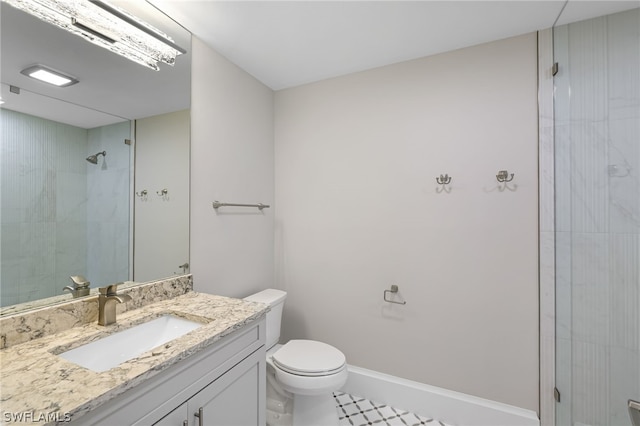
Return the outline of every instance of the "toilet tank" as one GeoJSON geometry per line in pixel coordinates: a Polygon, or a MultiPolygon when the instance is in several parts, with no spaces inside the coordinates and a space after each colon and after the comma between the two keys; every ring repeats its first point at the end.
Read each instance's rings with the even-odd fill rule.
{"type": "Polygon", "coordinates": [[[244,298],[243,300],[263,303],[269,305],[271,309],[266,316],[266,349],[269,349],[278,343],[280,336],[282,313],[285,299],[287,293],[283,291],[275,289],[267,289],[244,298]]]}

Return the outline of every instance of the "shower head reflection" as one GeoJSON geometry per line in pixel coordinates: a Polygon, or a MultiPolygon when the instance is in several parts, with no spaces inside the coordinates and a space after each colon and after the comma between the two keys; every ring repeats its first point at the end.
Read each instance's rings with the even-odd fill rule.
{"type": "Polygon", "coordinates": [[[97,164],[99,154],[100,155],[106,156],[106,151],[101,151],[103,152],[99,152],[86,158],[87,161],[93,164],[97,164]]]}

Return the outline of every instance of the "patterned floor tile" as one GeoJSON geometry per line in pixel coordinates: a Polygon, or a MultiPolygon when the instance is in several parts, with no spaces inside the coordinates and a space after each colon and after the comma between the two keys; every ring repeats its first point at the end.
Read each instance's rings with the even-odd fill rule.
{"type": "Polygon", "coordinates": [[[391,407],[387,405],[370,401],[366,399],[341,392],[334,392],[334,396],[341,426],[367,426],[371,425],[388,426],[420,426],[424,425],[433,426],[447,426],[445,423],[409,412],[391,407]]]}

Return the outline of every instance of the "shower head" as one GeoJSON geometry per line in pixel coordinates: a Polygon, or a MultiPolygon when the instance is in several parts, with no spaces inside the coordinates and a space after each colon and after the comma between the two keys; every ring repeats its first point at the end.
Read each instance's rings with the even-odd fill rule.
{"type": "Polygon", "coordinates": [[[106,156],[106,151],[101,151],[103,152],[99,152],[94,155],[91,155],[85,159],[92,164],[97,164],[99,154],[100,155],[106,156]]]}

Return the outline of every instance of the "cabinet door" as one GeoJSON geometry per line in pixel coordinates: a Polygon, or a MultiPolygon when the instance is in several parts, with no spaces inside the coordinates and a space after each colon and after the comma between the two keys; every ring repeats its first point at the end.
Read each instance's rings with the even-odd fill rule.
{"type": "Polygon", "coordinates": [[[263,351],[257,351],[199,392],[188,401],[188,408],[196,426],[248,426],[265,424],[265,394],[264,390],[265,384],[265,359],[263,351]]]}

